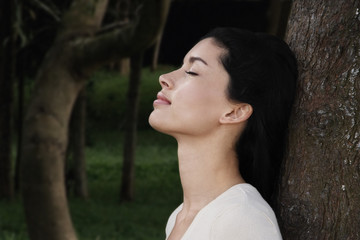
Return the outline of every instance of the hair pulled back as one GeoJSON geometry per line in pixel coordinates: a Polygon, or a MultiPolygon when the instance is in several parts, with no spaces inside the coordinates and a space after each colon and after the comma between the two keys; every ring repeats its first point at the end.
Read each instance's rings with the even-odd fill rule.
{"type": "Polygon", "coordinates": [[[288,123],[294,99],[297,77],[297,63],[293,53],[285,42],[274,36],[263,33],[255,33],[234,28],[216,28],[202,38],[213,38],[217,45],[225,49],[227,53],[221,56],[221,61],[230,78],[228,88],[228,96],[230,100],[251,104],[254,112],[248,120],[247,124],[236,145],[236,150],[241,174],[245,180],[255,186],[266,200],[270,201],[277,180],[282,159],[285,151],[288,123]]]}

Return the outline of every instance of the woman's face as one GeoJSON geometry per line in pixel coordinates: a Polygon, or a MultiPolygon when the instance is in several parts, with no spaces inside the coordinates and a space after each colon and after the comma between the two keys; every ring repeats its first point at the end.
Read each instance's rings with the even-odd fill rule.
{"type": "Polygon", "coordinates": [[[182,67],[172,72],[160,76],[159,80],[162,90],[158,93],[157,98],[154,102],[154,109],[149,118],[150,125],[157,130],[176,137],[178,135],[200,135],[209,134],[220,126],[219,119],[232,106],[227,98],[226,91],[229,80],[229,76],[220,61],[220,55],[226,53],[224,49],[217,46],[212,38],[208,38],[201,41],[190,50],[185,57],[182,67]]]}

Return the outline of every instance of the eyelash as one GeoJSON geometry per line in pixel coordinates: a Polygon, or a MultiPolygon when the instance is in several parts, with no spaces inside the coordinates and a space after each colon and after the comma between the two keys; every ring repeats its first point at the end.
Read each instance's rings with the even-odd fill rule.
{"type": "Polygon", "coordinates": [[[197,73],[190,71],[185,71],[186,74],[195,76],[199,75],[197,73]]]}

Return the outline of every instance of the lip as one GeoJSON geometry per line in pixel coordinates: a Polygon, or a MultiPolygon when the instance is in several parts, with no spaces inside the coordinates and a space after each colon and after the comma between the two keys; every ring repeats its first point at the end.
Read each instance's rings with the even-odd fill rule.
{"type": "Polygon", "coordinates": [[[161,92],[160,91],[157,95],[157,99],[155,100],[153,104],[156,105],[170,105],[171,103],[171,101],[161,92]]]}

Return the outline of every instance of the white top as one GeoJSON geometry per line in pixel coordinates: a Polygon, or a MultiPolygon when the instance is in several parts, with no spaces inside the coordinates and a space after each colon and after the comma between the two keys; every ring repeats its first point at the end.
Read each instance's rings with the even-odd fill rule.
{"type": "MultiPolygon", "coordinates": [[[[256,189],[252,185],[244,183],[235,185],[223,193],[200,210],[183,236],[182,240],[244,240],[281,240],[282,238],[274,212],[256,189]]],[[[176,217],[182,208],[182,203],[171,215],[168,220],[166,228],[166,240],[175,226],[176,217]]]]}

